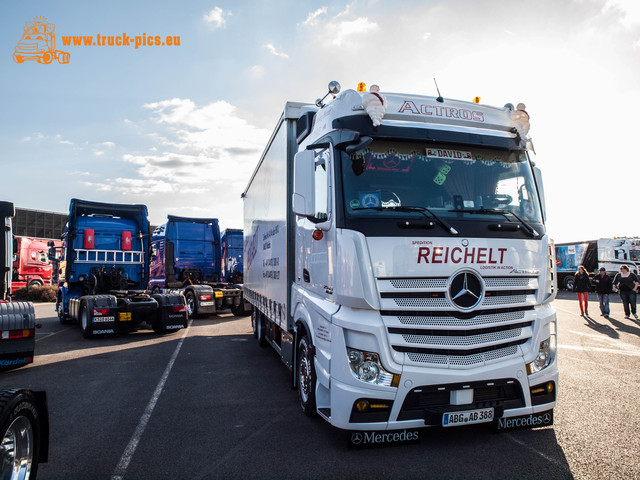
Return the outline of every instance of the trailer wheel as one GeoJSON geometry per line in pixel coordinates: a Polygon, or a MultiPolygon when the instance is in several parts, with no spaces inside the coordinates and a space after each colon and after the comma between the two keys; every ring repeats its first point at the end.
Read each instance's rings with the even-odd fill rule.
{"type": "Polygon", "coordinates": [[[197,310],[197,303],[195,295],[192,291],[188,291],[185,295],[187,310],[189,318],[197,318],[198,315],[197,310]]]}
{"type": "Polygon", "coordinates": [[[253,307],[252,312],[252,325],[255,339],[258,339],[258,345],[261,347],[267,347],[268,343],[266,339],[264,323],[264,319],[262,314],[257,308],[253,307]]]}
{"type": "Polygon", "coordinates": [[[308,416],[314,416],[316,413],[316,401],[315,397],[316,377],[314,362],[313,348],[311,342],[306,334],[303,334],[298,342],[297,351],[297,379],[298,393],[302,410],[308,416]]]}
{"type": "Polygon", "coordinates": [[[90,320],[91,319],[87,303],[83,303],[81,306],[80,319],[80,326],[82,333],[85,338],[92,338],[93,334],[89,326],[90,320]]]}
{"type": "Polygon", "coordinates": [[[35,479],[37,474],[41,432],[36,400],[32,392],[28,390],[4,389],[0,391],[0,434],[2,438],[0,446],[0,457],[2,478],[19,479],[35,479]]]}
{"type": "Polygon", "coordinates": [[[70,54],[66,52],[58,52],[58,60],[59,64],[68,64],[70,59],[70,54]]]}
{"type": "Polygon", "coordinates": [[[573,290],[574,282],[575,278],[572,276],[567,276],[564,281],[564,285],[567,290],[571,291],[573,290]]]}

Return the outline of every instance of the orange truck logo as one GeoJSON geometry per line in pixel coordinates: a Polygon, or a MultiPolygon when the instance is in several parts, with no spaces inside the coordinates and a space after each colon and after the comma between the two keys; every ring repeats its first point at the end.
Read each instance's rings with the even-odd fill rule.
{"type": "Polygon", "coordinates": [[[13,56],[13,60],[17,63],[22,63],[26,60],[35,60],[39,63],[44,64],[49,64],[55,59],[61,64],[68,64],[70,59],[70,53],[56,50],[55,31],[55,25],[45,21],[46,17],[34,17],[34,21],[29,21],[25,23],[23,34],[15,48],[13,56]]]}

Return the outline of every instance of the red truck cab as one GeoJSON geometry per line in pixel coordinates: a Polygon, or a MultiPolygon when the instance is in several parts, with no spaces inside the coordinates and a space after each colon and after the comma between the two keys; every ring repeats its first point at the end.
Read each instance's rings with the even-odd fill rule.
{"type": "MultiPolygon", "coordinates": [[[[21,288],[45,285],[51,285],[52,267],[50,260],[48,258],[48,249],[47,240],[27,237],[22,237],[14,236],[14,252],[13,273],[11,293],[21,288]]],[[[62,243],[59,241],[55,241],[56,245],[62,243]]]]}

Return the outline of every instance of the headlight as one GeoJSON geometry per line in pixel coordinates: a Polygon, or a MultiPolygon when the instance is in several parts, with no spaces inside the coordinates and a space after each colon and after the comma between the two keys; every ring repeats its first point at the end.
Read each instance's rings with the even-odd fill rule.
{"type": "Polygon", "coordinates": [[[377,353],[358,350],[347,347],[347,353],[349,365],[354,376],[358,379],[364,382],[377,385],[390,386],[398,387],[400,378],[400,374],[393,374],[385,370],[377,353]]]}
{"type": "Polygon", "coordinates": [[[550,337],[540,343],[538,354],[532,363],[527,364],[527,373],[530,375],[538,372],[549,366],[553,361],[555,357],[556,347],[556,339],[555,335],[551,335],[550,337]]]}

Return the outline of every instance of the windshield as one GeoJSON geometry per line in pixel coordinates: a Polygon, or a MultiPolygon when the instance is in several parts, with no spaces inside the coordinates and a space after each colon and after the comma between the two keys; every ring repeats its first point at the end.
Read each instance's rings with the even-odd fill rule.
{"type": "MultiPolygon", "coordinates": [[[[341,153],[341,167],[346,221],[373,217],[420,215],[432,218],[434,215],[446,221],[515,222],[526,222],[532,224],[542,224],[540,207],[531,170],[526,153],[522,151],[452,144],[374,140],[367,149],[351,155],[341,153]],[[410,213],[407,207],[420,207],[426,211],[410,213]]],[[[463,228],[455,228],[466,235],[463,228]]]]}

